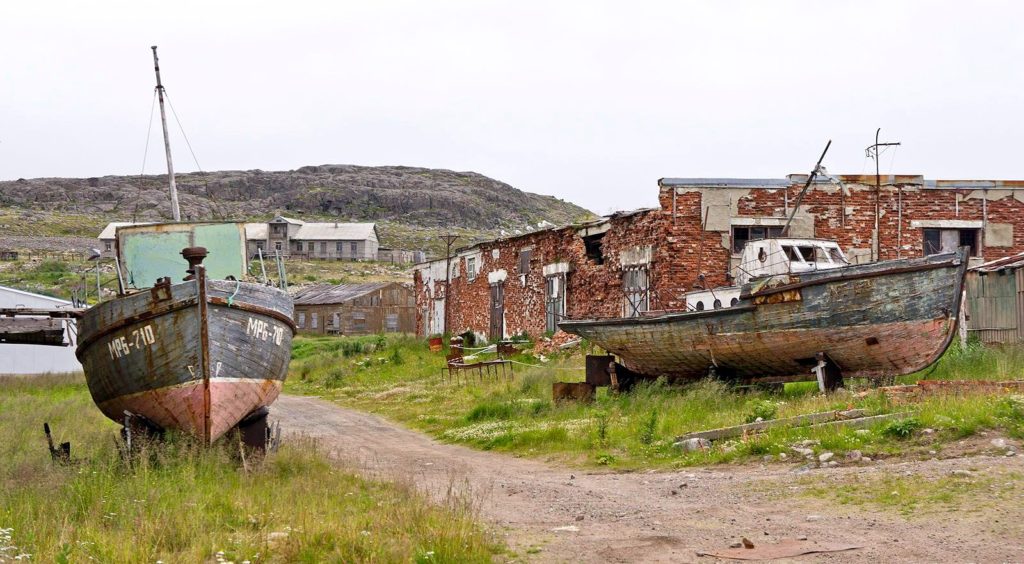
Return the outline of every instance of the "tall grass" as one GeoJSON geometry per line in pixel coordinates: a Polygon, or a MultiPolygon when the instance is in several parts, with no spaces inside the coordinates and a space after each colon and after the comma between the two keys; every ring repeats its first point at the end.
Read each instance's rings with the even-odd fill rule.
{"type": "MultiPolygon", "coordinates": [[[[986,428],[1001,428],[1013,436],[1024,432],[1024,416],[1005,406],[1006,399],[988,395],[936,396],[911,407],[894,405],[881,393],[820,395],[814,382],[789,384],[779,393],[731,388],[718,381],[702,381],[679,387],[660,380],[641,382],[630,393],[612,394],[606,387],[598,390],[594,403],[552,402],[551,383],[583,380],[582,357],[561,355],[549,362],[527,355],[517,356],[514,380],[465,374],[460,384],[440,378],[445,356],[429,352],[423,342],[408,337],[360,338],[373,344],[373,351],[344,355],[346,338],[297,339],[293,376],[286,385],[287,391],[325,396],[352,407],[381,414],[444,440],[489,450],[556,458],[573,463],[631,468],[648,466],[728,462],[752,456],[792,454],[792,443],[810,441],[814,450],[862,450],[882,457],[912,451],[926,440],[917,433],[886,433],[883,423],[860,434],[851,429],[793,428],[776,429],[760,435],[716,442],[711,450],[683,454],[673,445],[678,436],[695,431],[816,412],[860,408],[872,414],[912,411],[917,424],[936,430],[926,441],[953,441],[986,428]]],[[[1021,359],[1018,353],[976,347],[951,349],[932,371],[906,379],[949,377],[993,378],[979,362],[981,357],[992,366],[1012,366],[1021,359]]]]}
{"type": "Polygon", "coordinates": [[[446,506],[432,505],[408,485],[364,480],[329,463],[316,444],[310,441],[289,442],[253,470],[246,472],[238,463],[233,442],[207,449],[186,438],[171,436],[167,442],[145,445],[131,467],[125,465],[115,444],[116,425],[104,418],[92,404],[80,380],[54,377],[35,380],[0,378],[0,527],[11,549],[0,552],[0,562],[11,560],[18,554],[31,554],[31,561],[171,562],[232,561],[269,562],[371,561],[392,562],[427,561],[488,561],[497,547],[475,523],[475,508],[455,498],[446,506]],[[68,467],[51,463],[42,431],[42,422],[49,421],[58,441],[71,441],[74,463],[68,467]]]}

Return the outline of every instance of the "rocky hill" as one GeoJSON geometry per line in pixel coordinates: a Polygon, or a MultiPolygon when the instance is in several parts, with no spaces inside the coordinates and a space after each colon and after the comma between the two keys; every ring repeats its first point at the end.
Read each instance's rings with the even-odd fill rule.
{"type": "MultiPolygon", "coordinates": [[[[540,223],[562,224],[593,216],[591,212],[557,198],[528,193],[478,173],[398,166],[372,167],[349,165],[306,166],[292,171],[223,171],[177,175],[177,183],[183,219],[265,219],[274,214],[291,214],[298,217],[326,217],[346,221],[380,221],[419,227],[459,227],[481,230],[512,230],[536,228],[540,223]]],[[[152,221],[170,218],[166,175],[143,176],[109,176],[77,179],[59,178],[22,179],[0,182],[0,206],[125,220],[152,221]]]]}

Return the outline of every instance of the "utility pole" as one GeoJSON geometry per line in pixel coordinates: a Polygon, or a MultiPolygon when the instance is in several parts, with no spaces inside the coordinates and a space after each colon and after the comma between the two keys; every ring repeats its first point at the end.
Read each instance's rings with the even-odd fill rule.
{"type": "Polygon", "coordinates": [[[876,131],[875,143],[865,149],[867,156],[874,159],[876,166],[876,178],[874,210],[874,226],[872,246],[872,262],[878,261],[880,252],[880,234],[879,230],[880,214],[880,168],[879,147],[899,146],[901,142],[893,142],[879,143],[880,127],[876,131]]]}
{"type": "Polygon", "coordinates": [[[446,245],[446,266],[444,304],[444,329],[442,333],[447,333],[449,330],[449,292],[451,272],[451,253],[452,247],[459,236],[450,232],[440,236],[446,245]]]}
{"type": "Polygon", "coordinates": [[[164,88],[161,81],[160,72],[157,55],[157,46],[152,46],[155,70],[157,83],[156,88],[159,103],[166,157],[169,180],[170,193],[173,218],[175,222],[180,222],[180,212],[174,172],[173,167],[164,102],[164,88]]]}

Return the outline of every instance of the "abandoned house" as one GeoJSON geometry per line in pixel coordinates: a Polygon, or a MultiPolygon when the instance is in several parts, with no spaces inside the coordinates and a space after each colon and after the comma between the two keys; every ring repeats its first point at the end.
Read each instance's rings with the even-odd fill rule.
{"type": "Polygon", "coordinates": [[[684,292],[730,284],[735,276],[742,247],[748,241],[779,236],[792,213],[789,237],[835,239],[853,263],[936,254],[964,245],[971,247],[972,265],[1024,251],[1024,181],[974,180],[928,180],[916,175],[882,175],[877,190],[875,175],[840,175],[812,182],[795,212],[793,208],[807,178],[804,174],[778,179],[665,178],[658,181],[660,207],[615,214],[588,223],[547,229],[519,236],[480,243],[457,251],[452,257],[419,264],[414,272],[417,307],[417,331],[422,335],[470,331],[493,340],[524,333],[534,337],[549,333],[558,340],[571,338],[557,329],[558,320],[634,316],[655,311],[684,311],[684,292]]]}
{"type": "Polygon", "coordinates": [[[416,320],[415,301],[412,291],[408,286],[393,282],[333,285],[323,284],[302,288],[294,296],[294,319],[300,333],[314,334],[362,335],[384,333],[414,333],[416,320]]]}
{"type": "Polygon", "coordinates": [[[380,240],[375,223],[309,223],[277,215],[267,223],[246,223],[247,250],[251,256],[255,256],[258,250],[262,250],[263,254],[273,256],[276,251],[283,255],[311,259],[356,260],[376,260],[380,240]]]}

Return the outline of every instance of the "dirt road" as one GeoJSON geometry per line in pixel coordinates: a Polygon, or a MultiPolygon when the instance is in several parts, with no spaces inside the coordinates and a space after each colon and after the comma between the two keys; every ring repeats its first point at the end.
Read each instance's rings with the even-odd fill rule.
{"type": "MultiPolygon", "coordinates": [[[[773,543],[785,538],[807,537],[810,541],[839,542],[864,546],[856,551],[801,556],[800,561],[863,562],[987,562],[1024,560],[1024,500],[1019,492],[986,505],[986,509],[904,517],[891,510],[876,510],[799,496],[780,496],[776,493],[791,491],[794,464],[776,464],[635,473],[586,472],[442,443],[378,418],[313,398],[282,396],[275,404],[271,419],[280,419],[286,432],[317,437],[339,462],[373,477],[414,481],[429,494],[441,497],[452,487],[472,494],[479,504],[481,514],[522,558],[546,562],[710,562],[716,559],[698,556],[698,552],[718,550],[745,536],[755,543],[773,543]]],[[[1024,457],[977,456],[969,459],[933,460],[814,470],[802,475],[853,478],[858,474],[887,473],[911,475],[927,481],[968,469],[979,472],[1024,471],[1024,457]]]]}

